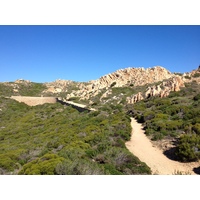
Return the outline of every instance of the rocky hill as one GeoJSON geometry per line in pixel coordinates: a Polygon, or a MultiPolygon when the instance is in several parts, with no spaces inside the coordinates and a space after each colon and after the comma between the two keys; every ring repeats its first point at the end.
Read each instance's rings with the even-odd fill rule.
{"type": "Polygon", "coordinates": [[[121,100],[126,99],[126,103],[134,103],[146,98],[154,96],[158,96],[162,98],[168,96],[171,91],[179,91],[183,87],[185,83],[189,83],[193,81],[200,83],[200,68],[183,74],[179,73],[171,73],[166,69],[160,66],[156,66],[154,67],[145,69],[143,68],[127,68],[118,70],[114,72],[101,77],[99,79],[86,82],[78,82],[67,80],[55,80],[57,81],[42,84],[34,83],[24,80],[17,80],[12,83],[1,83],[2,88],[6,86],[7,94],[9,96],[15,95],[36,96],[47,96],[61,97],[66,100],[72,100],[76,99],[79,101],[86,101],[91,104],[97,101],[105,103],[113,99],[107,100],[110,98],[121,100]],[[121,88],[120,93],[115,94],[117,89],[117,88],[121,88]],[[115,87],[116,89],[114,93],[115,87]],[[123,92],[126,90],[127,92],[123,92]]]}
{"type": "Polygon", "coordinates": [[[86,83],[82,83],[62,80],[57,80],[54,82],[45,84],[47,88],[44,92],[44,94],[51,93],[53,94],[66,93],[66,99],[77,97],[81,99],[85,99],[87,100],[99,94],[105,89],[107,90],[111,87],[137,86],[141,86],[154,83],[168,79],[174,77],[175,75],[164,68],[159,66],[158,66],[146,69],[142,68],[129,68],[117,70],[117,71],[106,75],[99,78],[100,79],[90,81],[86,83]]]}
{"type": "Polygon", "coordinates": [[[168,79],[174,76],[174,75],[164,68],[162,67],[157,67],[159,66],[151,68],[145,70],[144,68],[129,68],[117,70],[116,72],[103,76],[96,80],[91,81],[84,87],[83,85],[78,91],[74,91],[66,97],[69,98],[75,96],[77,96],[83,99],[89,99],[90,97],[98,95],[103,89],[107,89],[111,87],[115,87],[134,86],[141,86],[147,84],[156,83],[154,82],[162,81],[166,79],[168,79]]]}
{"type": "Polygon", "coordinates": [[[171,91],[179,91],[181,87],[184,87],[184,83],[188,83],[194,81],[200,84],[200,69],[194,70],[192,72],[183,74],[177,73],[172,73],[160,66],[155,67],[146,69],[142,68],[131,68],[121,69],[113,73],[103,76],[96,80],[91,81],[86,84],[82,83],[83,84],[77,84],[76,90],[72,90],[71,92],[66,95],[66,99],[77,97],[81,99],[80,100],[84,99],[88,100],[96,96],[100,95],[99,99],[101,100],[109,96],[112,92],[111,88],[120,88],[124,87],[135,88],[142,86],[146,87],[143,96],[140,90],[138,94],[134,94],[129,98],[127,99],[128,103],[132,102],[136,102],[139,100],[153,96],[160,96],[161,98],[165,97],[169,95],[171,91]]]}

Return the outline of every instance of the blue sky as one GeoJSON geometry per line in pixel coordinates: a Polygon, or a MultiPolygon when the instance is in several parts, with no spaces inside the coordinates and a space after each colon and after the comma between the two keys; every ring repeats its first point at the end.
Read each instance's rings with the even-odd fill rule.
{"type": "Polygon", "coordinates": [[[130,67],[142,67],[147,68],[159,65],[164,67],[172,72],[188,72],[197,68],[200,64],[200,26],[194,26],[190,25],[186,26],[138,26],[134,25],[104,26],[72,26],[68,25],[58,26],[59,25],[51,26],[2,26],[0,28],[0,82],[7,81],[13,81],[20,78],[37,82],[49,82],[58,79],[62,79],[78,81],[87,81],[96,79],[104,75],[115,71],[119,69],[130,67]]]}

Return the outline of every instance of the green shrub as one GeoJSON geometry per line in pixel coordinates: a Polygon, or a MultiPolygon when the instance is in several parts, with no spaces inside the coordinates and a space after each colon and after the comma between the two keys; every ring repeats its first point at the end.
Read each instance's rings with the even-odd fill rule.
{"type": "Polygon", "coordinates": [[[105,164],[104,167],[107,174],[114,175],[123,175],[123,173],[119,171],[111,164],[105,164]]]}
{"type": "Polygon", "coordinates": [[[200,135],[200,123],[196,123],[192,128],[192,129],[196,134],[200,135]]]}
{"type": "Polygon", "coordinates": [[[184,162],[197,161],[200,157],[200,136],[195,134],[191,134],[193,135],[182,135],[179,139],[178,144],[176,150],[176,155],[178,158],[180,160],[184,162]]]}
{"type": "Polygon", "coordinates": [[[42,157],[33,161],[30,162],[24,165],[22,169],[20,170],[19,174],[30,175],[52,175],[56,174],[56,166],[64,160],[64,158],[57,156],[59,155],[53,154],[47,154],[42,157]]]}
{"type": "Polygon", "coordinates": [[[196,95],[195,95],[193,99],[193,100],[198,101],[200,98],[200,93],[196,95]]]}
{"type": "Polygon", "coordinates": [[[0,168],[2,168],[8,171],[13,171],[15,169],[16,165],[14,161],[9,157],[2,155],[0,155],[0,168]]]}
{"type": "Polygon", "coordinates": [[[184,76],[184,78],[189,79],[190,79],[192,78],[188,76],[184,76]]]}
{"type": "Polygon", "coordinates": [[[159,113],[154,116],[158,119],[167,120],[169,119],[169,115],[167,114],[159,113]]]}
{"type": "Polygon", "coordinates": [[[200,73],[196,73],[192,76],[195,78],[200,77],[200,73]]]}
{"type": "Polygon", "coordinates": [[[88,160],[81,159],[77,159],[72,161],[68,160],[64,160],[61,164],[60,162],[56,167],[56,173],[62,175],[101,175],[105,174],[104,171],[103,167],[92,161],[88,160]]]}
{"type": "Polygon", "coordinates": [[[146,111],[146,113],[145,111],[143,115],[144,121],[151,120],[155,117],[155,113],[152,111],[146,111]]]}
{"type": "Polygon", "coordinates": [[[152,138],[153,141],[162,140],[164,137],[165,136],[161,133],[156,133],[158,132],[154,133],[153,137],[152,138]]]}

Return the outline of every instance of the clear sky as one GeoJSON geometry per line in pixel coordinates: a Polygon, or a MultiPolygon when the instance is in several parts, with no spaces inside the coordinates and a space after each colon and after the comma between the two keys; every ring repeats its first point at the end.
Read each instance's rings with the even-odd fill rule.
{"type": "Polygon", "coordinates": [[[94,80],[104,75],[115,71],[119,69],[130,67],[142,67],[147,68],[159,65],[164,67],[172,72],[188,72],[197,68],[200,64],[200,26],[194,26],[190,25],[186,26],[138,26],[134,25],[104,26],[97,25],[85,26],[87,25],[79,26],[62,25],[46,26],[42,25],[38,26],[6,26],[0,25],[0,82],[7,81],[14,81],[17,79],[23,79],[35,82],[49,82],[57,79],[61,79],[79,81],[85,81],[94,80]]]}

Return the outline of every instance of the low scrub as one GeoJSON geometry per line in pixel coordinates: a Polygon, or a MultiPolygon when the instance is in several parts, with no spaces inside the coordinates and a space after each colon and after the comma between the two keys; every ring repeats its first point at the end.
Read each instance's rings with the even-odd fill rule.
{"type": "Polygon", "coordinates": [[[2,174],[10,174],[14,172],[20,174],[40,174],[44,175],[59,174],[151,174],[150,169],[127,150],[125,146],[125,142],[130,139],[131,128],[130,123],[130,119],[123,110],[121,106],[115,106],[107,105],[99,111],[85,112],[79,112],[70,106],[64,106],[58,103],[54,104],[47,104],[30,107],[23,103],[17,102],[11,99],[4,98],[0,98],[0,153],[0,169],[2,174]]]}

